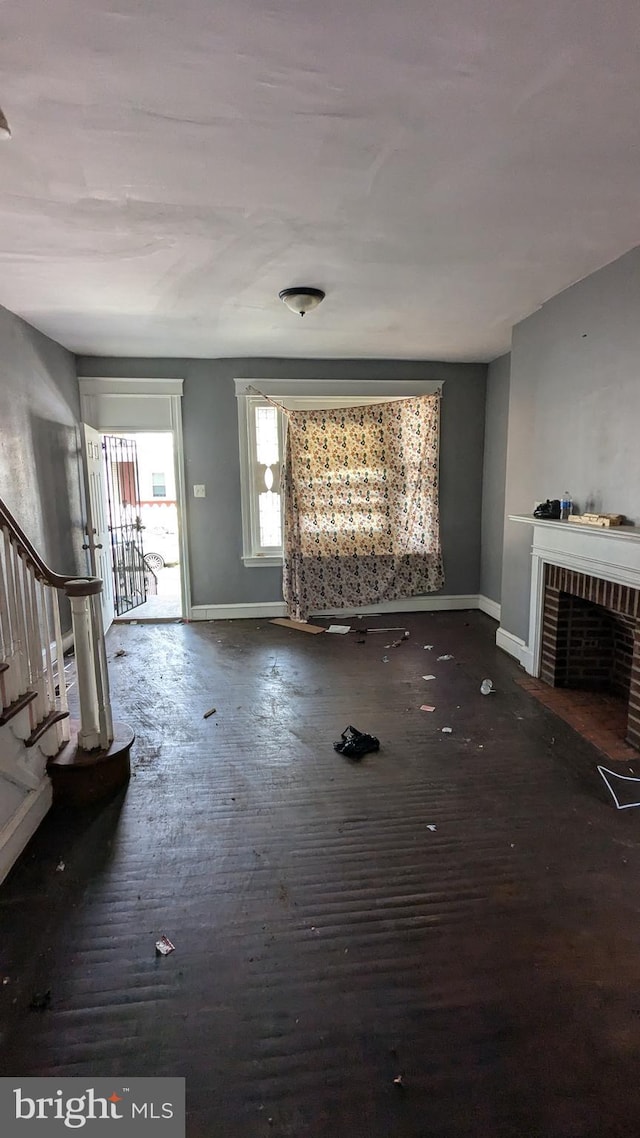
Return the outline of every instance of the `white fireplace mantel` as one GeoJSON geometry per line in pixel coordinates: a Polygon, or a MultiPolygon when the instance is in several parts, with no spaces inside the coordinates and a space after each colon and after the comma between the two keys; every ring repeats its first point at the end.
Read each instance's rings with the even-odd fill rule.
{"type": "Polygon", "coordinates": [[[527,645],[523,645],[519,653],[520,661],[529,675],[538,676],[540,671],[542,612],[544,593],[544,570],[547,563],[640,589],[640,527],[622,526],[608,528],[578,524],[567,521],[539,519],[520,515],[509,515],[509,521],[530,525],[533,529],[529,634],[527,645]]]}

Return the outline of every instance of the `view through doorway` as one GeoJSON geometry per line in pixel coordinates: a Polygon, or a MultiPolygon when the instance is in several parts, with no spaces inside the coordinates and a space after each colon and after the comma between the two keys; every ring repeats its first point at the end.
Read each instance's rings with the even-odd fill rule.
{"type": "Polygon", "coordinates": [[[137,457],[137,475],[136,514],[139,519],[145,574],[146,600],[122,615],[115,617],[115,621],[179,619],[182,615],[179,524],[175,474],[174,436],[172,431],[140,431],[136,432],[118,432],[121,438],[135,442],[137,457]]]}

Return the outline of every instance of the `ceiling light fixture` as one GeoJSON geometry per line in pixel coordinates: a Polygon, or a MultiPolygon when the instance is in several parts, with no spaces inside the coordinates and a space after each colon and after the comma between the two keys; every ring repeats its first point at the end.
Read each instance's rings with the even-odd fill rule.
{"type": "Polygon", "coordinates": [[[318,288],[303,286],[298,286],[284,289],[279,292],[279,297],[286,306],[293,312],[302,316],[308,311],[318,306],[325,297],[325,292],[318,288]]]}
{"type": "Polygon", "coordinates": [[[0,109],[0,139],[7,139],[11,138],[11,131],[7,120],[1,108],[0,109]]]}

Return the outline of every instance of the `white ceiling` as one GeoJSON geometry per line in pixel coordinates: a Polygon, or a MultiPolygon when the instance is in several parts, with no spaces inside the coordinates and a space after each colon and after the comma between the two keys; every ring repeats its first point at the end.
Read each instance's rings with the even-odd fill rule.
{"type": "Polygon", "coordinates": [[[615,258],[640,241],[640,90],[638,60],[640,8],[633,0],[309,0],[1,0],[0,101],[15,135],[0,147],[0,302],[77,352],[112,355],[370,357],[489,360],[508,348],[511,325],[569,284],[615,258]],[[278,302],[278,289],[300,283],[326,288],[327,300],[301,321],[278,302]]]}

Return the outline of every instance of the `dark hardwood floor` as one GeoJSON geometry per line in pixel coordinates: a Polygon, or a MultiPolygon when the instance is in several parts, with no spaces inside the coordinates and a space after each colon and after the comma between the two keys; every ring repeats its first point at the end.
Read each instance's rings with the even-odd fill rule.
{"type": "Polygon", "coordinates": [[[0,891],[0,1055],[2,1075],[185,1075],[189,1138],[453,1138],[457,1136],[637,1136],[640,1108],[640,811],[616,811],[596,772],[597,752],[515,682],[520,669],[494,646],[495,624],[480,613],[439,613],[353,622],[366,625],[407,624],[410,640],[385,650],[392,636],[310,636],[261,621],[115,627],[108,640],[115,715],[135,728],[132,783],[120,798],[82,815],[52,812],[0,891]],[[382,749],[353,764],[331,746],[347,723],[379,736],[382,749]],[[176,944],[172,956],[156,958],[153,944],[163,932],[176,944]],[[33,994],[51,989],[49,1009],[29,1010],[33,994]],[[485,675],[493,679],[497,694],[483,698],[478,689],[485,675]]]}

